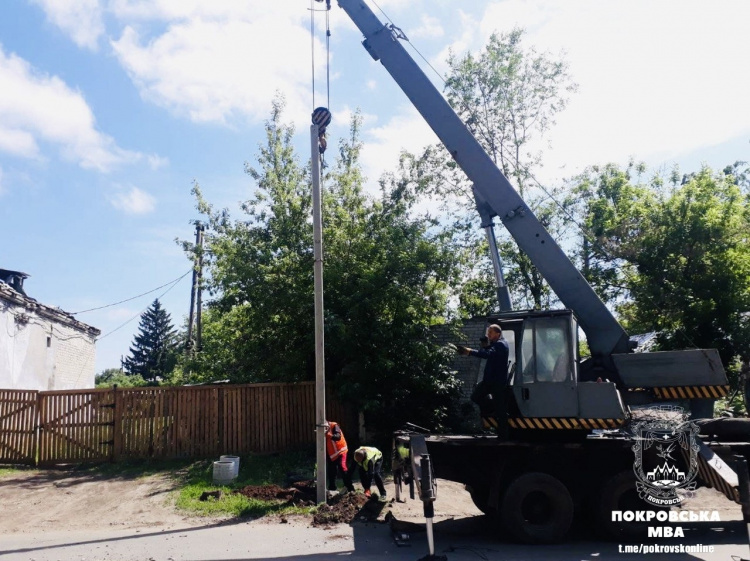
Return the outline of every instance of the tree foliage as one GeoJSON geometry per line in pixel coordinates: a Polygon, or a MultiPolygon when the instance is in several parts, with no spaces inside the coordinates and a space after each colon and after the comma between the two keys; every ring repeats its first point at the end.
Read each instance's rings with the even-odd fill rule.
{"type": "MultiPolygon", "coordinates": [[[[341,141],[335,164],[325,172],[323,197],[324,249],[324,292],[326,375],[341,395],[369,413],[368,418],[381,428],[390,429],[408,418],[439,426],[458,385],[449,368],[450,354],[436,344],[429,328],[445,321],[445,311],[459,276],[452,238],[437,221],[411,215],[412,204],[398,194],[398,179],[384,180],[379,200],[365,194],[359,159],[361,144],[359,138],[360,116],[353,117],[349,137],[341,141]]],[[[257,186],[251,198],[242,205],[243,217],[233,221],[226,210],[215,211],[195,186],[199,209],[206,214],[210,226],[206,236],[207,283],[212,298],[204,318],[203,351],[188,366],[196,379],[229,379],[235,382],[267,382],[311,380],[314,376],[313,252],[309,171],[300,165],[292,144],[293,127],[282,123],[283,100],[277,99],[266,125],[266,142],[260,149],[256,164],[245,167],[257,186]]]]}
{"type": "Polygon", "coordinates": [[[119,368],[110,368],[104,370],[95,376],[95,386],[98,388],[106,388],[116,386],[122,388],[139,387],[144,386],[148,383],[139,375],[129,375],[119,368]]]}
{"type": "Polygon", "coordinates": [[[141,315],[139,329],[129,350],[130,354],[124,361],[124,370],[131,376],[139,376],[149,382],[157,382],[167,377],[174,367],[177,359],[176,340],[176,333],[172,325],[170,316],[162,306],[158,299],[155,299],[148,309],[141,315]]]}
{"type": "MultiPolygon", "coordinates": [[[[555,123],[556,115],[566,107],[569,95],[576,89],[563,59],[522,45],[523,32],[520,28],[505,34],[493,34],[484,48],[477,54],[468,53],[462,56],[450,55],[448,61],[449,68],[445,90],[448,101],[487,153],[519,192],[543,224],[558,239],[563,235],[567,223],[549,197],[552,189],[539,183],[535,177],[543,163],[541,142],[545,132],[555,123]]],[[[479,266],[468,274],[467,291],[489,281],[493,286],[492,267],[481,234],[476,228],[478,218],[470,184],[465,176],[441,145],[427,148],[420,156],[405,155],[401,164],[411,166],[416,193],[432,197],[436,194],[457,197],[461,202],[459,215],[454,226],[466,229],[469,224],[474,235],[468,239],[465,247],[474,247],[477,256],[482,255],[479,266]]],[[[498,249],[506,267],[506,279],[517,308],[542,308],[554,301],[554,296],[536,268],[502,228],[498,228],[498,249]]],[[[467,292],[464,301],[470,306],[464,311],[467,316],[477,311],[497,308],[495,290],[485,290],[472,296],[467,292]]]]}
{"type": "Polygon", "coordinates": [[[743,192],[734,175],[725,173],[715,174],[708,167],[679,179],[679,173],[673,173],[671,185],[657,176],[648,184],[633,183],[633,166],[623,169],[610,165],[591,169],[579,182],[578,193],[583,204],[587,228],[592,236],[586,249],[587,276],[594,285],[603,287],[613,299],[624,323],[631,332],[659,331],[661,348],[717,348],[726,366],[746,354],[750,343],[750,238],[750,196],[743,192]]]}

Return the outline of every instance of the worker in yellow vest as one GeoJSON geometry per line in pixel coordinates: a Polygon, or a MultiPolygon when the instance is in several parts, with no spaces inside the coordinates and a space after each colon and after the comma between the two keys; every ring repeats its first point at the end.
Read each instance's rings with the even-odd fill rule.
{"type": "Polygon", "coordinates": [[[328,488],[329,494],[337,490],[336,481],[338,472],[340,472],[346,489],[350,492],[354,491],[351,475],[348,469],[347,462],[347,454],[348,450],[347,443],[339,424],[333,421],[328,421],[326,432],[327,470],[328,488]]]}
{"type": "Polygon", "coordinates": [[[386,493],[381,474],[381,470],[383,462],[383,454],[375,447],[362,446],[355,451],[354,458],[359,467],[360,480],[363,486],[365,494],[369,499],[371,496],[370,488],[373,480],[374,480],[380,494],[381,499],[386,499],[386,493]]]}

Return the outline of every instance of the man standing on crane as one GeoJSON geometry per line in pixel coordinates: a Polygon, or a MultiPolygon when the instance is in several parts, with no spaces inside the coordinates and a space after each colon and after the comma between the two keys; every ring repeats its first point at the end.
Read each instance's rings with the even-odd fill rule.
{"type": "Polygon", "coordinates": [[[483,378],[472,393],[471,400],[480,406],[480,414],[484,417],[494,415],[498,423],[498,435],[507,439],[508,433],[507,412],[508,390],[508,367],[509,347],[507,341],[503,338],[501,327],[496,324],[492,324],[486,329],[487,344],[485,348],[476,350],[461,346],[456,347],[459,354],[465,356],[475,356],[486,360],[483,378]]]}

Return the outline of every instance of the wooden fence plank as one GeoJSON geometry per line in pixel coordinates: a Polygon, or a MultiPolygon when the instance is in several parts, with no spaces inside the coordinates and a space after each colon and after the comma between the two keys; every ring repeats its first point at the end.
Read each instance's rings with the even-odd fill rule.
{"type": "MultiPolygon", "coordinates": [[[[41,392],[20,390],[0,390],[0,460],[7,462],[50,464],[75,461],[116,461],[121,459],[215,457],[222,454],[242,455],[252,452],[277,452],[315,444],[315,386],[311,381],[297,384],[249,384],[230,386],[100,389],[41,392]]],[[[338,401],[329,389],[327,397],[328,418],[341,423],[348,435],[356,435],[356,412],[338,401]]]]}

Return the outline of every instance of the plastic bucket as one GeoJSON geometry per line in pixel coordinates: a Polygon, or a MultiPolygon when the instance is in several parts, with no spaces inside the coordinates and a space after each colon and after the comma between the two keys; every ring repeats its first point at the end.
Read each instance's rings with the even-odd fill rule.
{"type": "Polygon", "coordinates": [[[235,479],[234,472],[234,462],[228,461],[220,461],[222,460],[213,462],[213,483],[215,484],[222,485],[231,483],[235,479]]]}
{"type": "Polygon", "coordinates": [[[233,471],[233,477],[235,478],[238,476],[240,464],[240,457],[232,455],[220,455],[220,461],[229,461],[234,463],[233,471]]]}

